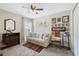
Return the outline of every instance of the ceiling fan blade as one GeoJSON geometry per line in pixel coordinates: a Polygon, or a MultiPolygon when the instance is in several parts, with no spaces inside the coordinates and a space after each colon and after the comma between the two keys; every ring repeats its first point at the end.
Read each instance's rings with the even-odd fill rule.
{"type": "Polygon", "coordinates": [[[32,5],[30,6],[32,10],[35,10],[36,8],[36,6],[34,5],[32,5]]]}
{"type": "Polygon", "coordinates": [[[42,8],[38,8],[34,10],[38,10],[42,11],[44,9],[42,8]]]}
{"type": "Polygon", "coordinates": [[[24,6],[22,6],[22,8],[31,9],[31,8],[24,6]]]}

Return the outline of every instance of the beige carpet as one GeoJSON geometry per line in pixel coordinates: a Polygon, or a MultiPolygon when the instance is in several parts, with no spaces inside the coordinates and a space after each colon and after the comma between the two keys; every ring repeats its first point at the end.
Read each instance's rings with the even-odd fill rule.
{"type": "Polygon", "coordinates": [[[51,46],[47,47],[49,48],[45,48],[39,53],[34,51],[26,47],[22,46],[24,44],[19,44],[21,45],[18,45],[8,48],[4,50],[3,51],[3,55],[6,56],[73,56],[72,52],[69,50],[61,48],[63,49],[61,49],[54,46],[53,47],[51,46]]]}

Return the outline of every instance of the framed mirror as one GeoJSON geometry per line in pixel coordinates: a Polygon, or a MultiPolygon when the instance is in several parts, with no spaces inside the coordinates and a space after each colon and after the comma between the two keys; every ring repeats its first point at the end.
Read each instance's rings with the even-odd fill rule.
{"type": "Polygon", "coordinates": [[[15,21],[12,19],[5,19],[4,22],[4,30],[9,31],[10,32],[15,31],[16,27],[15,25],[16,25],[15,21]]]}

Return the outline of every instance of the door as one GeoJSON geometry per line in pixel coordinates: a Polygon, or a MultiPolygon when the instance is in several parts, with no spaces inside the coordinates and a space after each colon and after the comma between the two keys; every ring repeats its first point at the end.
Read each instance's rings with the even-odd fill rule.
{"type": "Polygon", "coordinates": [[[74,12],[74,54],[78,56],[79,54],[79,4],[78,4],[75,9],[74,12]]]}

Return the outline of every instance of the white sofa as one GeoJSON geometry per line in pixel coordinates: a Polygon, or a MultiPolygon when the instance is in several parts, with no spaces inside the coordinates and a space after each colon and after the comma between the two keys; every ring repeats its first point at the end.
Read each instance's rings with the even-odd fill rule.
{"type": "Polygon", "coordinates": [[[50,37],[45,37],[44,34],[42,38],[41,39],[42,34],[40,37],[33,37],[35,36],[29,37],[31,36],[27,37],[27,42],[30,42],[41,46],[46,47],[48,46],[50,41],[50,37]]]}

